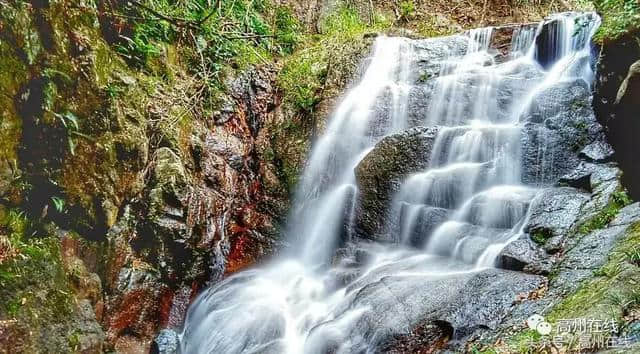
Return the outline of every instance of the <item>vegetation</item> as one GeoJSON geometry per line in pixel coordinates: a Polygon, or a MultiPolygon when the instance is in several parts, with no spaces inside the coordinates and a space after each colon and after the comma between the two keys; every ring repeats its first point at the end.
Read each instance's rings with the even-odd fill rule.
{"type": "Polygon", "coordinates": [[[342,53],[365,33],[379,31],[390,27],[392,23],[381,16],[375,16],[372,24],[365,23],[354,9],[347,7],[343,7],[328,17],[323,24],[323,33],[318,35],[304,35],[300,50],[286,60],[278,81],[285,95],[285,99],[303,112],[311,112],[319,99],[319,95],[331,66],[340,64],[334,62],[335,57],[340,57],[342,53]]]}
{"type": "Polygon", "coordinates": [[[550,230],[548,229],[541,229],[537,230],[534,230],[531,234],[531,239],[538,244],[543,245],[546,243],[549,238],[551,238],[552,234],[550,230]]]}
{"type": "MultiPolygon", "coordinates": [[[[41,231],[35,231],[35,227],[21,210],[0,208],[0,240],[4,240],[4,247],[0,247],[0,319],[8,321],[16,321],[19,325],[18,331],[29,331],[36,332],[69,321],[74,310],[74,300],[62,263],[59,245],[59,241],[54,237],[42,237],[41,231]]],[[[19,336],[16,342],[12,344],[14,349],[35,344],[33,343],[19,343],[23,339],[19,336]]]]}
{"type": "Polygon", "coordinates": [[[138,19],[132,20],[130,36],[121,35],[117,47],[119,52],[135,65],[149,68],[153,68],[153,59],[162,56],[166,44],[179,43],[182,54],[191,59],[188,66],[216,87],[220,87],[226,72],[231,69],[243,69],[250,65],[267,62],[274,55],[290,54],[296,47],[301,29],[300,24],[287,7],[276,6],[265,0],[216,1],[212,6],[210,1],[202,0],[195,0],[180,2],[166,0],[158,1],[132,1],[116,11],[128,16],[135,14],[138,19]]]}
{"type": "Polygon", "coordinates": [[[636,0],[592,0],[596,9],[602,16],[602,23],[595,37],[598,42],[605,42],[615,40],[624,35],[635,31],[640,30],[640,3],[636,0]]]}
{"type": "MultiPolygon", "coordinates": [[[[637,280],[640,276],[640,269],[634,262],[634,258],[629,256],[629,250],[634,250],[640,242],[640,224],[636,223],[628,228],[626,234],[614,248],[605,264],[594,273],[594,277],[583,282],[575,292],[567,296],[549,310],[544,316],[547,321],[554,324],[563,319],[576,319],[583,318],[606,321],[614,320],[615,325],[621,330],[616,335],[624,335],[629,329],[630,324],[635,320],[640,307],[640,290],[637,285],[637,280]]],[[[515,353],[545,353],[553,348],[544,346],[549,344],[550,338],[541,336],[537,331],[530,329],[522,329],[501,336],[499,341],[483,348],[482,352],[515,353]]],[[[575,343],[579,343],[576,337],[575,343]]]]}
{"type": "Polygon", "coordinates": [[[631,200],[625,191],[621,190],[614,193],[608,205],[596,215],[581,225],[578,230],[580,234],[587,234],[595,230],[598,230],[603,228],[611,222],[622,208],[632,203],[631,200]]]}

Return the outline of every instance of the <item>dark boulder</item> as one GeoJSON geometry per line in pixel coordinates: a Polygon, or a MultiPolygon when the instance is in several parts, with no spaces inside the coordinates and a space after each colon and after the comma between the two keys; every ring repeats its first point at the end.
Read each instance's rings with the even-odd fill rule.
{"type": "Polygon", "coordinates": [[[548,275],[553,264],[548,255],[536,244],[528,237],[524,236],[508,244],[502,251],[498,257],[497,263],[500,268],[517,271],[522,271],[527,273],[544,275],[548,275]]]}
{"type": "Polygon", "coordinates": [[[393,196],[398,190],[403,180],[412,173],[425,169],[428,165],[429,157],[438,133],[438,127],[417,127],[382,139],[366,157],[360,162],[355,171],[357,183],[359,189],[358,200],[356,208],[356,229],[361,236],[376,239],[389,239],[389,236],[383,236],[387,221],[387,213],[393,196]]]}

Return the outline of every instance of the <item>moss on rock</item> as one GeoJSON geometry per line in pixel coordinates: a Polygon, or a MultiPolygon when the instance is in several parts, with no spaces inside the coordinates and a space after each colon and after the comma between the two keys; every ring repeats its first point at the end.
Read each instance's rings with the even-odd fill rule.
{"type": "Polygon", "coordinates": [[[72,352],[86,349],[88,353],[101,351],[103,335],[91,307],[83,308],[84,296],[75,292],[62,259],[60,241],[56,236],[36,231],[23,212],[13,209],[0,208],[0,233],[7,235],[14,253],[11,257],[0,262],[0,346],[10,352],[39,352],[44,348],[56,352],[72,352]],[[73,337],[78,341],[69,341],[73,337]]]}

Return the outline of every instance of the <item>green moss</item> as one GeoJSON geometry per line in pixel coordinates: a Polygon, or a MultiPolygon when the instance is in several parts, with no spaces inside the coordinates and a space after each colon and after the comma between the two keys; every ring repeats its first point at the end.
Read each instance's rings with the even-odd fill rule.
{"type": "Polygon", "coordinates": [[[548,229],[539,229],[533,231],[530,236],[533,241],[541,245],[544,245],[548,239],[552,237],[552,232],[548,229]]]}
{"type": "MultiPolygon", "coordinates": [[[[584,318],[607,321],[613,320],[624,328],[626,315],[640,307],[640,290],[636,280],[640,278],[640,268],[630,262],[627,256],[627,250],[640,246],[640,222],[628,228],[626,235],[615,247],[604,266],[594,273],[594,277],[582,283],[577,291],[565,298],[551,309],[545,317],[548,322],[554,324],[563,319],[571,319],[584,318]]],[[[526,329],[508,336],[504,340],[509,352],[531,353],[533,349],[531,343],[539,342],[541,337],[537,332],[530,329],[526,329]]]]}
{"type": "Polygon", "coordinates": [[[485,348],[473,346],[469,349],[469,351],[471,354],[498,354],[498,352],[493,348],[485,348]]]}
{"type": "Polygon", "coordinates": [[[28,75],[26,66],[17,56],[10,44],[4,40],[0,40],[0,104],[3,108],[0,113],[0,170],[12,171],[12,175],[8,176],[0,174],[0,191],[5,183],[12,183],[18,178],[17,163],[17,151],[21,136],[22,130],[22,122],[16,112],[13,98],[18,92],[22,83],[26,80],[28,75]]]}
{"type": "Polygon", "coordinates": [[[535,344],[543,337],[536,331],[531,329],[526,329],[507,339],[506,344],[510,348],[511,352],[524,353],[530,353],[535,344]]]}
{"type": "Polygon", "coordinates": [[[596,215],[578,227],[578,232],[584,235],[603,228],[611,222],[622,208],[630,204],[632,200],[623,189],[614,193],[608,205],[596,215]]]}
{"type": "Polygon", "coordinates": [[[640,269],[630,263],[626,255],[628,250],[638,246],[640,242],[640,224],[636,224],[628,229],[627,235],[615,248],[605,265],[596,273],[596,277],[582,284],[578,291],[553,308],[547,319],[554,321],[563,318],[572,318],[585,317],[601,319],[615,319],[620,322],[623,316],[630,307],[638,307],[640,303],[638,295],[638,286],[636,282],[640,275],[640,269]]]}
{"type": "Polygon", "coordinates": [[[640,3],[636,0],[593,0],[596,9],[602,16],[602,23],[598,31],[595,36],[595,40],[602,43],[615,40],[624,35],[635,31],[640,30],[640,3]]]}
{"type": "Polygon", "coordinates": [[[54,237],[37,237],[37,234],[31,235],[28,231],[32,229],[30,223],[21,211],[0,209],[0,229],[9,235],[9,240],[17,255],[0,264],[0,318],[7,319],[18,319],[21,323],[26,323],[35,330],[50,323],[63,322],[68,318],[72,311],[73,300],[66,276],[63,269],[58,240],[54,237]]]}

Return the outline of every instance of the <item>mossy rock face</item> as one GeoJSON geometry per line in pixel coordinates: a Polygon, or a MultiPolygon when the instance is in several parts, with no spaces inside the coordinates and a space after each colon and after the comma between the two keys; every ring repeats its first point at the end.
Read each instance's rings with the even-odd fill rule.
{"type": "Polygon", "coordinates": [[[0,262],[0,346],[10,352],[39,352],[44,348],[56,352],[70,352],[81,351],[94,353],[101,352],[104,339],[104,334],[96,319],[94,305],[101,301],[100,282],[96,275],[88,272],[83,261],[77,259],[72,262],[63,243],[53,230],[43,236],[40,231],[31,230],[31,223],[24,215],[16,210],[9,210],[2,208],[0,212],[0,233],[9,240],[9,247],[14,251],[0,262]]]}

